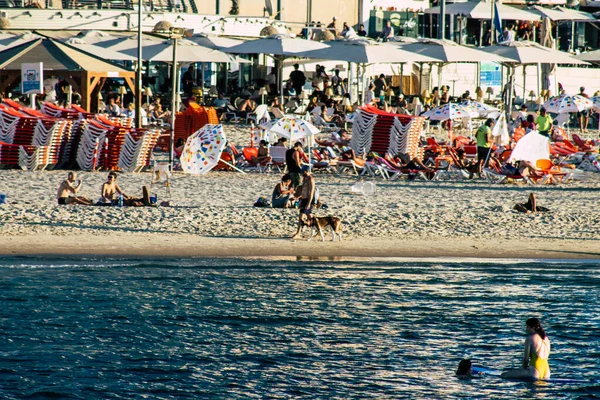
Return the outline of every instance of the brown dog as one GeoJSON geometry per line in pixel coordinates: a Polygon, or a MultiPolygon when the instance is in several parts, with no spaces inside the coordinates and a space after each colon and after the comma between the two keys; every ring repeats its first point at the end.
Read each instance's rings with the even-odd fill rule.
{"type": "Polygon", "coordinates": [[[323,230],[328,226],[330,227],[332,234],[332,241],[335,241],[336,234],[338,236],[340,241],[342,241],[342,231],[343,229],[341,219],[337,217],[329,216],[323,217],[319,217],[312,215],[302,214],[300,221],[301,227],[300,225],[299,230],[304,228],[305,226],[311,228],[311,233],[308,239],[309,242],[317,231],[319,233],[323,241],[325,240],[323,230]]]}

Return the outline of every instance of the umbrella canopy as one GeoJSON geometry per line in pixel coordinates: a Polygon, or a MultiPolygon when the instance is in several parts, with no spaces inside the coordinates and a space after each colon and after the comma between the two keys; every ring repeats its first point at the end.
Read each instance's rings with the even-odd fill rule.
{"type": "Polygon", "coordinates": [[[123,77],[125,76],[130,77],[132,72],[116,64],[108,62],[96,54],[89,54],[52,39],[40,38],[15,46],[0,51],[0,69],[11,70],[21,70],[21,64],[26,63],[43,62],[44,70],[71,71],[82,71],[112,73],[123,77]]]}
{"type": "Polygon", "coordinates": [[[333,60],[337,60],[362,64],[385,63],[424,62],[439,62],[440,60],[426,55],[413,53],[405,50],[397,44],[387,43],[378,43],[371,40],[361,39],[356,40],[336,40],[324,42],[329,47],[317,50],[297,53],[298,56],[317,59],[333,60]]]}
{"type": "Polygon", "coordinates": [[[491,114],[500,111],[496,108],[491,106],[477,101],[465,100],[458,104],[461,106],[476,113],[478,117],[483,118],[487,117],[491,114]]]}
{"type": "MultiPolygon", "coordinates": [[[[120,51],[134,48],[137,49],[138,40],[136,35],[129,37],[120,37],[94,43],[98,46],[116,51],[120,51]]],[[[142,35],[142,46],[148,46],[165,40],[162,39],[146,35],[142,35]]]]}
{"type": "Polygon", "coordinates": [[[443,39],[422,39],[417,43],[410,43],[399,46],[404,50],[417,54],[424,55],[438,60],[441,62],[480,62],[484,61],[495,62],[505,62],[509,60],[499,55],[487,53],[480,50],[460,45],[452,41],[443,39]]]}
{"type": "Polygon", "coordinates": [[[282,118],[270,121],[260,126],[262,128],[276,135],[287,138],[291,142],[293,142],[315,134],[321,131],[308,121],[298,117],[287,115],[282,118]]]}
{"type": "Polygon", "coordinates": [[[478,114],[475,112],[455,103],[448,103],[441,106],[435,107],[423,114],[423,116],[432,120],[444,121],[445,120],[451,120],[461,118],[467,118],[476,117],[478,114]]]}
{"type": "Polygon", "coordinates": [[[83,31],[76,37],[79,39],[88,44],[93,44],[104,41],[116,39],[117,37],[105,32],[97,30],[89,30],[87,31],[83,31]]]}
{"type": "Polygon", "coordinates": [[[533,42],[525,41],[514,41],[512,42],[503,42],[493,46],[482,48],[483,53],[484,52],[501,56],[508,60],[507,63],[526,64],[549,63],[576,64],[586,63],[579,60],[572,56],[568,53],[548,48],[533,42]]]}
{"type": "Polygon", "coordinates": [[[600,50],[597,50],[593,51],[582,53],[574,57],[582,61],[597,63],[600,63],[600,50]]]}
{"type": "Polygon", "coordinates": [[[559,96],[552,97],[544,104],[544,108],[546,108],[547,112],[555,113],[559,114],[577,112],[590,109],[594,107],[594,103],[592,100],[580,95],[563,95],[559,96]]]}
{"type": "Polygon", "coordinates": [[[203,33],[201,33],[193,36],[190,40],[202,46],[213,49],[222,50],[228,49],[234,46],[244,43],[244,41],[215,35],[211,35],[203,33]]]}
{"type": "Polygon", "coordinates": [[[535,5],[531,7],[530,6],[529,11],[540,15],[540,17],[546,17],[553,21],[578,21],[582,22],[589,21],[597,21],[592,14],[585,12],[570,9],[561,7],[552,8],[548,8],[535,5]]]}
{"type": "Polygon", "coordinates": [[[36,34],[32,33],[27,33],[20,35],[16,35],[8,34],[0,39],[0,51],[8,48],[13,47],[26,43],[30,42],[34,40],[42,38],[42,37],[36,34]]]}
{"type": "Polygon", "coordinates": [[[326,48],[329,47],[322,43],[298,38],[294,38],[284,35],[272,35],[270,36],[245,42],[227,49],[227,53],[248,54],[267,54],[281,56],[293,56],[299,53],[326,48]]]}
{"type": "Polygon", "coordinates": [[[93,44],[89,44],[79,38],[71,38],[63,42],[71,46],[87,53],[96,55],[101,54],[104,59],[111,60],[121,60],[130,61],[137,60],[137,57],[128,55],[111,49],[106,49],[99,46],[93,44]]]}
{"type": "MultiPolygon", "coordinates": [[[[236,62],[236,58],[220,51],[204,47],[188,40],[179,40],[177,48],[177,61],[182,62],[236,62]]],[[[144,44],[142,51],[142,59],[149,61],[154,61],[173,62],[173,41],[163,41],[156,43],[144,44]]],[[[137,56],[138,49],[136,40],[135,46],[131,48],[118,50],[118,51],[130,56],[137,56]]]]}
{"type": "MultiPolygon", "coordinates": [[[[468,1],[459,3],[447,4],[445,7],[445,14],[452,15],[463,15],[473,19],[478,19],[489,20],[491,14],[490,3],[483,1],[468,1]]],[[[524,20],[533,21],[541,19],[539,15],[531,11],[524,10],[497,2],[496,4],[499,16],[501,20],[524,20]]],[[[427,9],[423,11],[426,14],[439,14],[441,8],[437,7],[427,9]]]]}
{"type": "Polygon", "coordinates": [[[593,104],[592,109],[597,112],[600,112],[600,96],[594,96],[589,99],[593,104]]]}
{"type": "Polygon", "coordinates": [[[207,173],[218,164],[222,152],[226,144],[226,138],[222,125],[207,124],[190,136],[187,140],[180,158],[183,172],[193,174],[201,175],[207,173]]]}
{"type": "Polygon", "coordinates": [[[528,161],[535,165],[538,159],[548,159],[550,155],[549,148],[550,150],[550,141],[548,137],[541,135],[536,131],[531,131],[531,132],[522,137],[516,144],[510,157],[509,162],[518,161],[528,161]]]}

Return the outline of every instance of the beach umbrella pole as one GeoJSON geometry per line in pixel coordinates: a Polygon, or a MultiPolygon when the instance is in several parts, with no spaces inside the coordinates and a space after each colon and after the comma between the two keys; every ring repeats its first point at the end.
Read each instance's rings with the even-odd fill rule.
{"type": "Polygon", "coordinates": [[[222,159],[218,160],[231,168],[241,173],[246,174],[243,170],[240,169],[228,162],[222,159]]]}
{"type": "Polygon", "coordinates": [[[172,95],[171,100],[172,108],[171,123],[171,127],[169,141],[169,165],[170,171],[173,171],[174,147],[174,141],[175,121],[177,110],[177,87],[178,83],[177,76],[177,49],[178,39],[173,37],[173,58],[171,78],[172,78],[172,95]]]}

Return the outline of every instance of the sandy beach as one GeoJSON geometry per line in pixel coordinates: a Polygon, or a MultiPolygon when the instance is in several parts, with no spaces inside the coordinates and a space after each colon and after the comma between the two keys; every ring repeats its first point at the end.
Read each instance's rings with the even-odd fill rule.
{"type": "MultiPolygon", "coordinates": [[[[600,258],[600,218],[597,205],[600,186],[600,174],[587,173],[587,180],[556,185],[535,186],[520,184],[493,185],[483,180],[461,181],[389,181],[375,180],[376,193],[368,197],[351,193],[351,187],[359,178],[355,176],[315,173],[316,180],[328,209],[316,211],[321,215],[337,215],[344,221],[344,242],[331,243],[329,233],[325,242],[298,240],[289,240],[296,227],[297,210],[288,209],[254,208],[253,204],[259,196],[270,196],[281,175],[277,173],[257,173],[211,172],[204,176],[174,175],[171,190],[172,206],[154,208],[59,206],[55,202],[56,189],[67,174],[65,170],[34,172],[15,170],[0,170],[0,193],[6,193],[8,203],[0,206],[0,255],[82,255],[176,257],[217,256],[362,257],[466,257],[566,259],[570,258],[600,258]],[[536,193],[540,204],[551,209],[550,213],[524,214],[512,210],[514,203],[525,202],[529,192],[536,193]]],[[[127,194],[141,195],[141,187],[151,183],[151,173],[120,174],[118,182],[127,194]]],[[[79,172],[83,182],[81,194],[96,201],[107,172],[79,172]]],[[[163,185],[152,188],[160,202],[168,197],[163,185]]],[[[247,133],[242,129],[228,128],[242,138],[247,133]]]]}

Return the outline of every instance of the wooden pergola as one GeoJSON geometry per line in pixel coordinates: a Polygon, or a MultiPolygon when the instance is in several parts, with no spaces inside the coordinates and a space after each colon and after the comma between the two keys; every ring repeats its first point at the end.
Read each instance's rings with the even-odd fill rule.
{"type": "Polygon", "coordinates": [[[131,91],[135,94],[135,72],[128,70],[117,64],[112,63],[94,55],[81,51],[73,47],[49,38],[38,38],[29,42],[12,47],[0,52],[0,93],[4,94],[12,90],[21,83],[21,64],[43,62],[44,76],[59,76],[64,78],[81,96],[81,107],[91,112],[98,112],[98,102],[92,100],[97,98],[108,78],[122,78],[131,91]]]}

